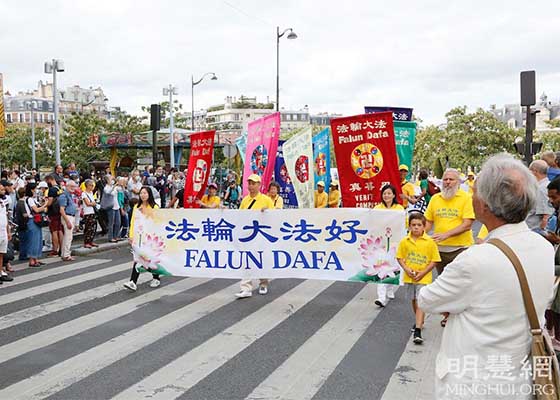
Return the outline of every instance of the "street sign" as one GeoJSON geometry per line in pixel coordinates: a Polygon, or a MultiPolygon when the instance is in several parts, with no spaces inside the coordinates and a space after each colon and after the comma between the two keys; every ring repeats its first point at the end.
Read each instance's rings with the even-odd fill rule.
{"type": "Polygon", "coordinates": [[[235,157],[237,153],[237,148],[235,145],[231,144],[224,144],[222,149],[223,153],[226,158],[230,159],[235,157]]]}

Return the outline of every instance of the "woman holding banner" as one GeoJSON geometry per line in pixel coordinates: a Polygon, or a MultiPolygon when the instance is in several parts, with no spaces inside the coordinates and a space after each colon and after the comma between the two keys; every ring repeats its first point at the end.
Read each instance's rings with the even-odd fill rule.
{"type": "Polygon", "coordinates": [[[280,185],[277,182],[273,181],[269,184],[268,192],[268,196],[272,199],[274,206],[275,209],[283,209],[283,199],[279,194],[280,189],[280,185]]]}
{"type": "MultiPolygon", "coordinates": [[[[158,208],[151,188],[147,186],[143,186],[141,189],[139,194],[140,202],[134,209],[130,223],[129,242],[132,246],[134,242],[134,226],[137,215],[140,213],[144,215],[148,214],[152,210],[158,208]]],[[[134,262],[132,267],[132,271],[130,281],[124,284],[125,288],[133,292],[137,290],[137,281],[140,274],[137,268],[141,267],[134,262]]],[[[158,274],[152,274],[153,279],[150,283],[150,288],[157,288],[160,284],[160,278],[158,274]]]]}
{"type": "MultiPolygon", "coordinates": [[[[392,185],[388,184],[383,186],[381,190],[382,194],[382,202],[374,207],[374,209],[405,211],[402,205],[398,204],[397,199],[397,193],[396,188],[392,185]]],[[[378,297],[375,301],[375,304],[380,307],[385,307],[389,299],[394,299],[394,284],[378,284],[377,289],[378,293],[378,297]]]]}

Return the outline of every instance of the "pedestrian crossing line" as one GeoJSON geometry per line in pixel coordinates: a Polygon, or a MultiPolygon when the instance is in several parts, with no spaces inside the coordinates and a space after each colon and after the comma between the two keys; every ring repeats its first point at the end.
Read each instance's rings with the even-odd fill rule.
{"type": "Polygon", "coordinates": [[[41,285],[42,284],[30,288],[0,296],[0,302],[5,305],[14,302],[32,297],[83,282],[126,270],[131,268],[131,263],[130,262],[103,269],[96,269],[91,272],[77,275],[72,277],[41,285]]]}
{"type": "MultiPolygon", "coordinates": [[[[159,299],[165,296],[172,296],[203,284],[210,280],[208,279],[184,279],[177,282],[163,286],[159,288],[115,305],[75,319],[2,346],[0,346],[0,364],[29,352],[34,351],[53,344],[75,335],[79,334],[97,326],[120,317],[129,313],[146,304],[159,299]]],[[[140,278],[150,280],[151,276],[147,274],[142,274],[140,278]]]]}
{"type": "MultiPolygon", "coordinates": [[[[0,317],[0,330],[6,329],[15,325],[29,321],[33,319],[41,317],[91,300],[100,298],[122,290],[122,284],[118,282],[111,282],[111,283],[80,292],[70,296],[64,297],[45,303],[18,311],[10,314],[4,315],[0,317]]],[[[129,263],[120,265],[131,265],[129,263]]]]}
{"type": "Polygon", "coordinates": [[[6,288],[10,288],[21,284],[35,281],[43,279],[49,277],[55,276],[86,267],[92,267],[101,264],[110,262],[112,260],[104,259],[96,259],[94,258],[70,264],[66,264],[60,267],[51,269],[45,267],[41,267],[47,269],[37,270],[35,272],[20,276],[17,274],[14,275],[15,278],[14,281],[10,282],[6,288]]]}
{"type": "Polygon", "coordinates": [[[235,300],[232,296],[232,292],[239,287],[238,282],[217,292],[202,298],[179,309],[128,332],[55,365],[40,373],[6,388],[0,391],[0,398],[37,399],[41,399],[51,395],[61,390],[139,349],[149,345],[160,338],[172,333],[235,300]]]}
{"type": "Polygon", "coordinates": [[[379,313],[380,309],[373,307],[372,302],[376,292],[375,285],[366,285],[365,287],[279,367],[248,395],[247,400],[277,399],[288,400],[307,400],[313,398],[317,391],[379,313]]]}
{"type": "Polygon", "coordinates": [[[310,280],[305,281],[255,312],[195,348],[114,397],[115,400],[123,400],[143,398],[148,398],[156,400],[174,399],[180,396],[226,362],[271,330],[329,287],[333,282],[329,281],[310,280]],[[185,371],[187,365],[189,370],[185,371]]]}

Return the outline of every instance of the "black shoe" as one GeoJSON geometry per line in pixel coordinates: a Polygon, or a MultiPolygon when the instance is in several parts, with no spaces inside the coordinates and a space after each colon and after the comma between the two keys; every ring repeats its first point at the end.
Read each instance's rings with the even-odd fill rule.
{"type": "Polygon", "coordinates": [[[421,329],[417,328],[416,328],[414,332],[413,341],[416,344],[421,344],[423,343],[423,339],[421,333],[421,329]]]}
{"type": "Polygon", "coordinates": [[[1,275],[0,277],[0,281],[6,282],[10,282],[14,280],[14,278],[8,275],[1,275]]]}

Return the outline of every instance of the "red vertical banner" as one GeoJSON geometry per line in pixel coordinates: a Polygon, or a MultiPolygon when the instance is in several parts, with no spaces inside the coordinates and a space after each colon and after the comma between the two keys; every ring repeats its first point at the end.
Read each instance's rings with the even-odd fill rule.
{"type": "Polygon", "coordinates": [[[342,197],[343,207],[354,207],[371,208],[381,201],[381,189],[384,185],[389,183],[395,186],[397,190],[397,198],[400,202],[401,188],[394,134],[393,117],[391,111],[372,114],[368,114],[332,119],[331,126],[342,197]]]}
{"type": "Polygon", "coordinates": [[[280,113],[278,112],[248,123],[248,130],[246,150],[244,170],[243,189],[243,194],[246,195],[248,191],[246,178],[252,174],[256,174],[261,176],[261,192],[266,192],[273,175],[280,131],[280,113]]]}
{"type": "Polygon", "coordinates": [[[195,200],[201,199],[205,192],[210,174],[213,154],[215,131],[196,132],[190,136],[191,147],[184,193],[184,208],[200,208],[195,200]]]}

